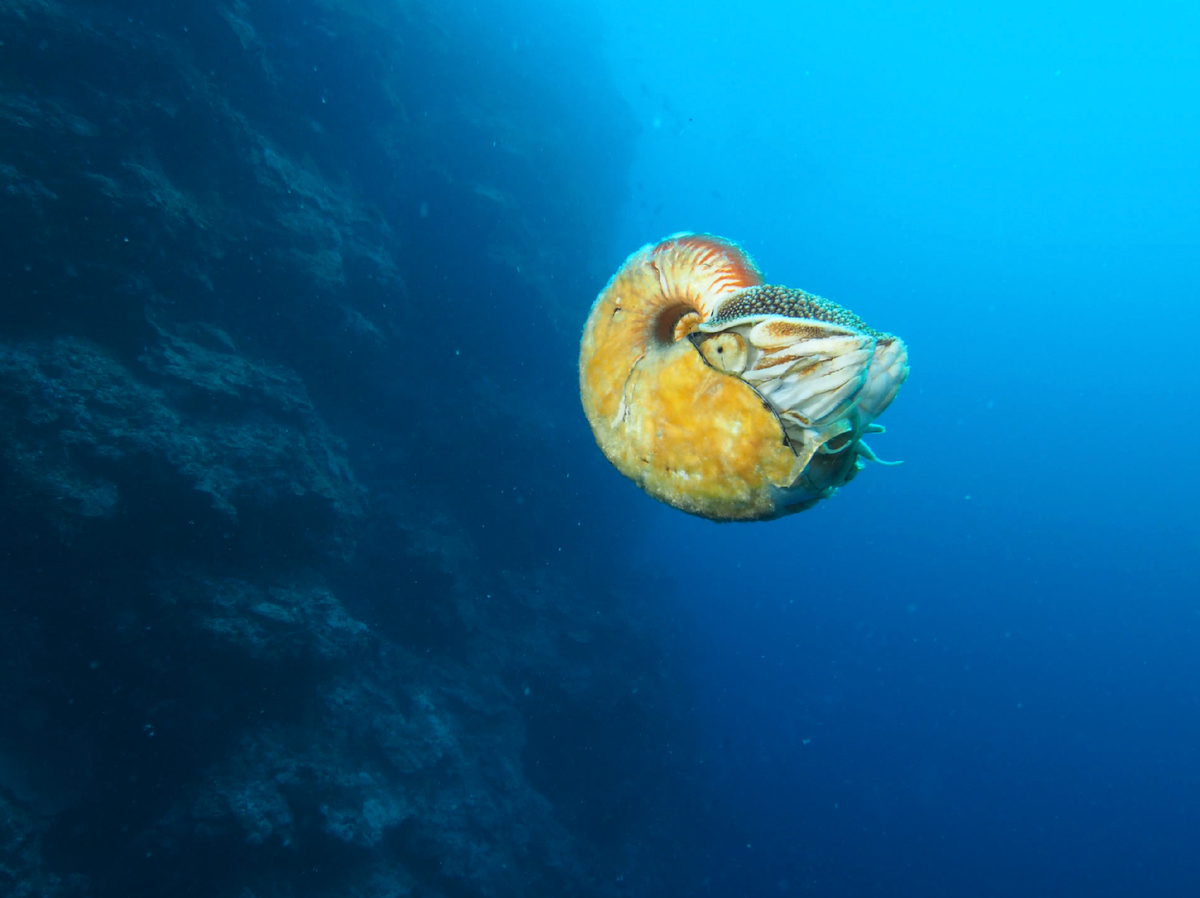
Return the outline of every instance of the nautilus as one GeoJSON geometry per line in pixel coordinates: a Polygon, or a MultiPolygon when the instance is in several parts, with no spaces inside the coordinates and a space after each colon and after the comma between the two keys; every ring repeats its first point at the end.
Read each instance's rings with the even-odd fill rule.
{"type": "Polygon", "coordinates": [[[884,430],[874,420],[890,405],[908,374],[907,348],[898,337],[872,329],[850,311],[833,302],[797,289],[767,284],[753,260],[735,243],[712,235],[686,233],[644,247],[628,258],[595,300],[582,333],[579,367],[582,404],[598,445],[615,467],[655,498],[692,514],[723,521],[772,519],[812,507],[855,477],[866,463],[879,461],[863,437],[884,430]]]}

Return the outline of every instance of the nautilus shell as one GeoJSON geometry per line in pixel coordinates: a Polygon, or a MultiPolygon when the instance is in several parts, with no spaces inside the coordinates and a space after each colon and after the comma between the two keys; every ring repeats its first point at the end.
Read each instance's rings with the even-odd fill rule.
{"type": "Polygon", "coordinates": [[[883,431],[874,421],[892,402],[908,373],[906,346],[899,338],[868,328],[857,316],[833,302],[796,289],[765,284],[756,264],[735,243],[706,234],[679,234],[633,253],[595,300],[583,332],[579,365],[582,403],[599,447],[618,469],[654,497],[690,513],[717,520],[766,520],[809,508],[853,478],[867,461],[878,461],[862,436],[883,431]]]}

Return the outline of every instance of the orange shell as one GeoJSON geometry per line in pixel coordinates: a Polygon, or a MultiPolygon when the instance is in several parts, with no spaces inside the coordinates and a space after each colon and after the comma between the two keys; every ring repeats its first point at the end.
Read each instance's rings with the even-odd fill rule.
{"type": "Polygon", "coordinates": [[[583,406],[600,449],[619,470],[653,496],[684,511],[718,520],[752,520],[776,517],[812,506],[821,496],[824,481],[839,485],[856,473],[854,451],[800,458],[788,443],[778,416],[748,383],[708,365],[686,334],[725,295],[763,282],[754,262],[734,244],[709,235],[679,235],[631,255],[595,301],[583,332],[580,360],[580,383],[583,406]]]}

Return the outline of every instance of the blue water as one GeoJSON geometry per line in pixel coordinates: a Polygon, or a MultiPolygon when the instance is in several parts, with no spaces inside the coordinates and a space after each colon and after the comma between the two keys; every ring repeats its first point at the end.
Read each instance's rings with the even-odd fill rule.
{"type": "Polygon", "coordinates": [[[873,448],[904,466],[872,469],[819,509],[765,525],[713,525],[650,503],[612,473],[589,480],[585,503],[617,503],[632,516],[629,562],[660,574],[652,601],[670,602],[690,629],[696,719],[706,732],[706,763],[719,783],[698,840],[713,895],[1193,895],[1199,891],[1200,589],[1200,481],[1193,455],[1200,438],[1195,340],[1200,324],[1200,10],[1189,3],[1115,4],[798,4],[755,1],[738,4],[607,3],[607,54],[643,129],[614,265],[640,244],[678,230],[706,230],[739,240],[774,281],[830,296],[909,343],[912,373],[873,448]]]}
{"type": "Polygon", "coordinates": [[[33,894],[456,898],[534,895],[742,898],[802,894],[875,898],[1193,898],[1200,893],[1200,373],[1200,5],[1064,3],[968,5],[627,0],[255,0],[224,4],[30,0],[0,5],[0,218],[10,226],[0,260],[0,886],[33,894]],[[900,467],[870,467],[829,502],[777,522],[717,525],[656,503],[613,469],[596,447],[577,395],[578,337],[593,297],[631,251],[683,229],[736,239],[774,282],[832,298],[908,344],[912,372],[871,446],[900,467]]]}

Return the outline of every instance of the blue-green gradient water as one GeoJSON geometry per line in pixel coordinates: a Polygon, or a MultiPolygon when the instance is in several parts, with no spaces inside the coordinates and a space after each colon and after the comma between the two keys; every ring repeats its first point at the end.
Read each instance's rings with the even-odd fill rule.
{"type": "Polygon", "coordinates": [[[1200,7],[1198,2],[891,3],[676,0],[0,0],[0,814],[0,897],[367,898],[1192,898],[1200,894],[1200,7]],[[870,444],[883,459],[818,508],[771,523],[716,525],[658,504],[615,471],[597,448],[578,401],[578,338],[593,299],[630,252],[684,229],[738,240],[773,282],[827,296],[908,343],[912,373],[870,444]]]}
{"type": "MultiPolygon", "coordinates": [[[[912,373],[872,447],[904,466],[868,470],[831,503],[766,526],[716,526],[624,495],[640,531],[632,543],[694,625],[695,713],[707,728],[711,766],[721,783],[706,830],[714,894],[947,895],[1190,895],[1200,886],[1197,744],[1200,740],[1199,444],[1200,390],[1195,347],[1200,301],[1200,8],[1188,3],[751,3],[609,3],[606,7],[608,56],[644,128],[615,264],[640,243],[683,229],[708,230],[741,241],[773,281],[827,295],[909,342],[912,373]]],[[[613,472],[589,501],[629,491],[613,472]]]]}

